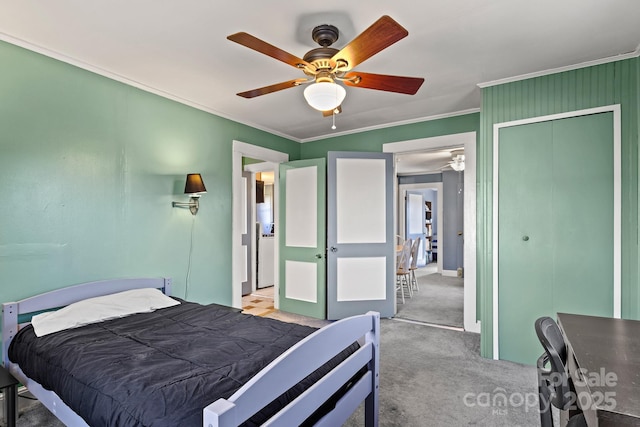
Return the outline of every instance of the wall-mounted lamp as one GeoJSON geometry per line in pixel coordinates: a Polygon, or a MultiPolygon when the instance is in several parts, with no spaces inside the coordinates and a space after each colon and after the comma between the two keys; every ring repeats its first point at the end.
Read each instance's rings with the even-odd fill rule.
{"type": "Polygon", "coordinates": [[[172,202],[172,206],[175,207],[189,208],[190,212],[194,215],[196,215],[198,211],[199,207],[199,198],[202,193],[206,193],[206,189],[200,174],[194,173],[196,174],[188,174],[186,178],[185,188],[184,193],[191,196],[189,202],[172,202]]]}

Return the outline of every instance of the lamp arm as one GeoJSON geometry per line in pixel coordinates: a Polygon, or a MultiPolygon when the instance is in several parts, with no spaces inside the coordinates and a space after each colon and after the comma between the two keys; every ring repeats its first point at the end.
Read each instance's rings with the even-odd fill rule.
{"type": "Polygon", "coordinates": [[[189,208],[189,209],[193,215],[196,215],[199,209],[199,198],[197,197],[191,197],[189,202],[175,202],[177,201],[172,202],[172,207],[189,208]]]}

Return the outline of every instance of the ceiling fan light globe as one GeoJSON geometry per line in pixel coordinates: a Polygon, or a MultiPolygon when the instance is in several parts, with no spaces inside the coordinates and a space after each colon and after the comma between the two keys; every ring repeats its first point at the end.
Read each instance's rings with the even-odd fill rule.
{"type": "Polygon", "coordinates": [[[346,90],[342,86],[335,83],[327,82],[321,82],[317,83],[314,83],[306,87],[304,91],[304,96],[308,104],[313,108],[320,111],[329,111],[337,108],[343,101],[346,95],[346,90]]]}

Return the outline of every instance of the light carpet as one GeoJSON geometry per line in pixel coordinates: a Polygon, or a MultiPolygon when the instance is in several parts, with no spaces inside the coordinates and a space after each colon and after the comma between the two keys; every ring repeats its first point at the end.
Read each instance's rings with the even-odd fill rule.
{"type": "Polygon", "coordinates": [[[438,274],[432,264],[424,268],[418,269],[416,276],[420,290],[414,293],[410,299],[405,295],[405,301],[402,305],[400,297],[398,300],[396,317],[403,319],[412,320],[427,323],[457,327],[463,327],[464,283],[464,278],[444,276],[438,274]]]}
{"type": "MultiPolygon", "coordinates": [[[[379,425],[386,427],[495,426],[539,426],[536,367],[482,358],[479,354],[479,335],[408,323],[384,318],[381,322],[379,425]]],[[[344,425],[350,427],[363,426],[363,411],[361,407],[344,425]]]]}

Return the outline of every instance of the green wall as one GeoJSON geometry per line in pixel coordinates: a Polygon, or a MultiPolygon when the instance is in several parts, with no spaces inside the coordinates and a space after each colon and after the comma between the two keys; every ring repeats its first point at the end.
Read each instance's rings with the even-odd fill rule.
{"type": "Polygon", "coordinates": [[[445,118],[392,127],[325,139],[302,144],[301,157],[306,159],[326,157],[327,151],[351,151],[382,152],[382,146],[386,143],[402,141],[467,132],[479,132],[480,113],[472,113],[445,118]]]}
{"type": "Polygon", "coordinates": [[[174,277],[175,295],[184,296],[192,226],[194,239],[189,283],[189,300],[231,304],[231,174],[232,140],[237,140],[289,153],[291,160],[325,157],[328,151],[381,151],[384,143],[474,131],[478,131],[478,256],[479,312],[482,323],[482,355],[492,357],[492,127],[494,123],[618,103],[622,105],[622,258],[623,316],[640,319],[640,297],[638,247],[638,128],[640,121],[640,66],[637,58],[482,89],[482,112],[369,131],[300,144],[166,99],[0,41],[0,213],[0,301],[12,300],[74,283],[105,278],[149,275],[174,277]],[[209,192],[201,198],[201,210],[195,218],[186,210],[171,208],[171,201],[188,199],[182,194],[186,172],[201,172],[209,192]]]}
{"type": "MultiPolygon", "coordinates": [[[[492,312],[493,250],[492,244],[493,125],[497,123],[615,104],[621,105],[622,160],[622,317],[640,319],[640,293],[638,251],[638,168],[639,86],[640,74],[638,57],[625,60],[484,88],[482,94],[480,145],[477,154],[478,204],[477,220],[478,258],[477,276],[479,281],[482,330],[482,341],[481,348],[483,356],[492,358],[493,332],[492,312]]],[[[570,167],[570,158],[566,165],[570,167]]]]}
{"type": "Polygon", "coordinates": [[[231,304],[231,175],[232,141],[237,140],[285,152],[294,160],[300,156],[300,144],[169,100],[0,41],[0,245],[0,301],[16,300],[37,293],[84,281],[136,276],[168,276],[174,279],[174,295],[184,296],[188,266],[191,229],[194,229],[188,298],[195,301],[231,304]],[[201,197],[201,210],[195,218],[185,209],[171,208],[171,201],[188,201],[183,192],[186,173],[200,172],[209,192],[201,197]]]}
{"type": "Polygon", "coordinates": [[[186,106],[4,42],[0,42],[0,196],[4,202],[0,208],[0,301],[16,300],[30,295],[80,282],[116,277],[147,276],[168,276],[174,279],[174,295],[184,296],[189,265],[190,235],[193,226],[193,249],[189,277],[188,298],[195,301],[231,304],[231,173],[232,141],[237,140],[288,153],[291,159],[325,157],[328,150],[381,151],[384,143],[479,130],[479,113],[470,114],[377,130],[301,144],[186,106]],[[185,174],[200,172],[209,192],[200,199],[201,210],[195,218],[187,210],[171,208],[171,201],[187,201],[183,193],[185,174]]]}

